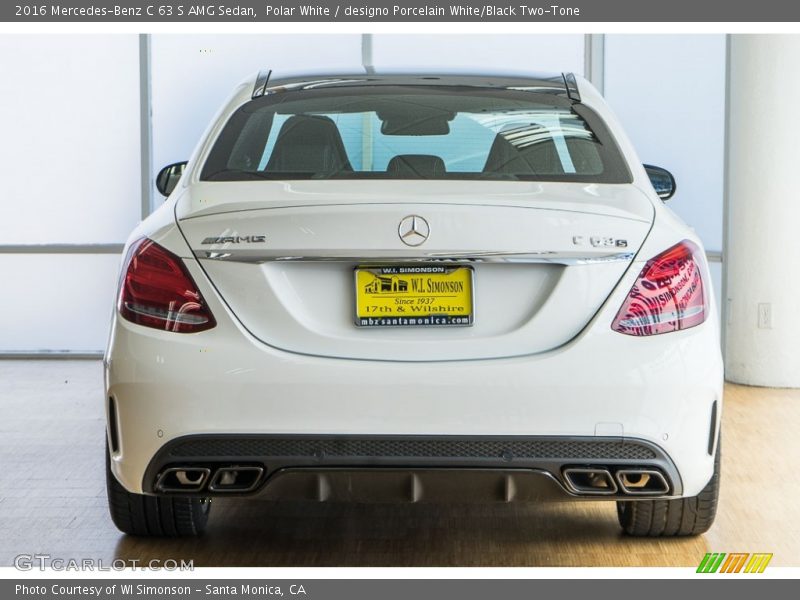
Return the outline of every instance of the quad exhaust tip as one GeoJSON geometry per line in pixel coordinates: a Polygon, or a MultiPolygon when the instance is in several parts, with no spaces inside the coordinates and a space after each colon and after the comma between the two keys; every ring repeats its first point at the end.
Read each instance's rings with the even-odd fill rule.
{"type": "Polygon", "coordinates": [[[607,469],[599,468],[591,468],[572,467],[563,469],[564,478],[570,490],[577,494],[585,495],[589,494],[594,495],[612,495],[618,493],[618,487],[612,475],[607,469]]]}
{"type": "Polygon", "coordinates": [[[156,484],[156,490],[164,492],[199,492],[204,488],[209,478],[211,472],[209,468],[197,467],[171,467],[163,471],[159,477],[156,484]]]}
{"type": "Polygon", "coordinates": [[[196,493],[204,491],[217,492],[243,493],[253,491],[261,482],[264,471],[263,466],[249,465],[242,466],[227,466],[214,469],[212,477],[212,467],[178,466],[165,469],[159,476],[155,485],[156,491],[167,493],[196,493]]]}
{"type": "Polygon", "coordinates": [[[657,496],[669,494],[670,489],[669,484],[663,474],[658,469],[633,467],[614,470],[613,476],[609,469],[600,467],[568,467],[563,469],[564,480],[569,491],[581,495],[622,495],[657,496]]]}
{"type": "Polygon", "coordinates": [[[259,466],[238,466],[224,467],[217,469],[208,487],[209,491],[216,492],[235,492],[242,493],[254,490],[260,482],[264,469],[259,466]]]}
{"type": "Polygon", "coordinates": [[[626,494],[637,495],[663,495],[669,493],[669,486],[664,476],[660,471],[652,469],[621,469],[616,472],[617,479],[621,488],[626,494]]]}

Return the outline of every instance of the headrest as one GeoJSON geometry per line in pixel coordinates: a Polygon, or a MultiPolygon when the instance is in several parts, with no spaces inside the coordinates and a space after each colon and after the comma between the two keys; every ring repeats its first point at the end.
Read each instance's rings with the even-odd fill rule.
{"type": "Polygon", "coordinates": [[[339,131],[333,120],[328,117],[308,115],[295,115],[286,120],[280,131],[266,168],[268,172],[331,174],[341,171],[352,171],[339,131]]]}
{"type": "Polygon", "coordinates": [[[446,173],[445,163],[440,157],[432,155],[409,155],[397,155],[390,160],[387,167],[387,172],[393,175],[401,177],[420,178],[430,178],[444,176],[446,173]]]}

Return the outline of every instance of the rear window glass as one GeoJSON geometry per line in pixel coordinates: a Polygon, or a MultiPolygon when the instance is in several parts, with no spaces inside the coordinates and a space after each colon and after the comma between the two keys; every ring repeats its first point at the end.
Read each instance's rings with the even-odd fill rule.
{"type": "Polygon", "coordinates": [[[598,116],[586,107],[557,97],[511,90],[441,87],[390,86],[322,91],[308,90],[283,92],[249,102],[233,114],[214,145],[200,177],[208,181],[263,179],[365,179],[372,178],[517,180],[628,183],[631,177],[615,142],[598,116]]]}

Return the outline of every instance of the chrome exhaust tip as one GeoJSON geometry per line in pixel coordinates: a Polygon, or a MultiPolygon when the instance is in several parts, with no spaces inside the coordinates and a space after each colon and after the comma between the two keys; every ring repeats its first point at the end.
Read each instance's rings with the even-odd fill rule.
{"type": "Polygon", "coordinates": [[[261,480],[264,470],[261,466],[250,466],[238,466],[222,467],[217,469],[208,487],[209,491],[214,492],[236,492],[241,493],[253,491],[257,487],[261,480]]]}
{"type": "Polygon", "coordinates": [[[669,493],[669,485],[661,472],[653,469],[644,469],[634,468],[632,469],[621,469],[616,471],[616,476],[620,487],[624,493],[632,495],[663,495],[669,493]]]}
{"type": "Polygon", "coordinates": [[[602,468],[576,467],[570,467],[563,470],[564,479],[569,490],[575,494],[586,495],[612,495],[618,493],[618,487],[610,472],[606,469],[602,468]]]}
{"type": "Polygon", "coordinates": [[[201,467],[172,467],[166,469],[159,475],[155,487],[157,491],[164,492],[198,492],[202,490],[209,478],[211,472],[210,469],[201,467]]]}

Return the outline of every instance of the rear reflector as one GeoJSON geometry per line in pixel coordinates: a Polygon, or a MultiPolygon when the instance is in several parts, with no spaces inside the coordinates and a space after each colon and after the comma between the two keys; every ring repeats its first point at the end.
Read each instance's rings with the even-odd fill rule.
{"type": "Polygon", "coordinates": [[[708,314],[707,299],[702,278],[703,253],[694,243],[684,240],[648,261],[642,270],[612,324],[612,330],[629,335],[640,336],[653,335],[691,328],[704,322],[708,314]]]}
{"type": "Polygon", "coordinates": [[[118,308],[124,318],[136,324],[167,331],[182,333],[192,333],[214,328],[216,322],[181,259],[153,241],[145,238],[131,245],[124,268],[118,308]]]}

